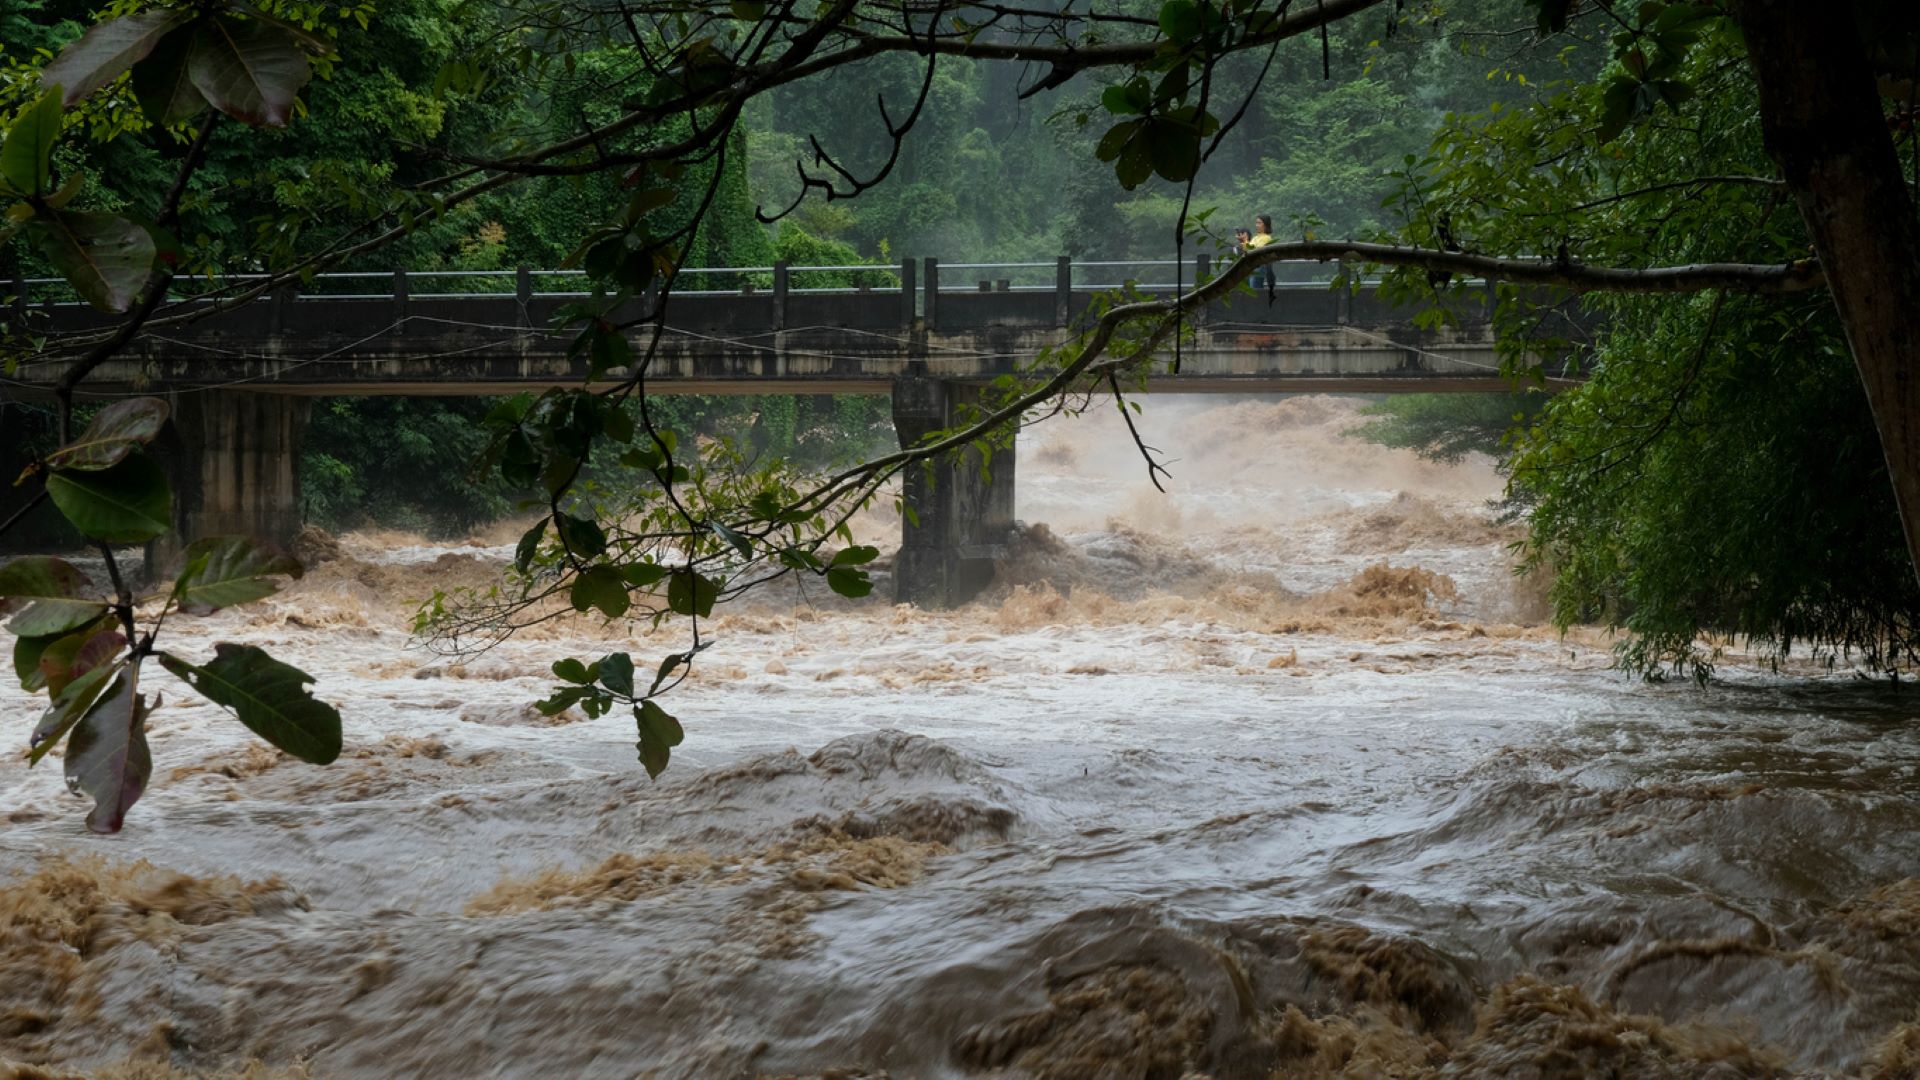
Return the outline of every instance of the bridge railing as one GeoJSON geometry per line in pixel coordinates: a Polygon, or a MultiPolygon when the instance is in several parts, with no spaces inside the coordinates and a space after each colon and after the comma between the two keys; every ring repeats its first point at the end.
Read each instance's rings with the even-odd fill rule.
{"type": "MultiPolygon", "coordinates": [[[[692,267],[680,269],[674,290],[679,294],[701,296],[787,292],[802,294],[863,293],[915,289],[917,277],[937,292],[1027,292],[1111,290],[1129,286],[1152,293],[1190,287],[1213,272],[1214,262],[1204,255],[1185,263],[1167,259],[1026,261],[1022,262],[942,262],[937,259],[909,260],[901,264],[807,265],[777,264],[739,267],[692,267]]],[[[326,272],[306,278],[284,290],[288,298],[453,300],[489,297],[585,298],[591,296],[587,275],[581,270],[518,268],[510,269],[442,269],[326,272]]],[[[183,274],[172,283],[171,299],[186,301],[224,299],[270,278],[265,273],[183,274]]],[[[31,307],[80,305],[81,299],[62,278],[14,278],[9,292],[12,305],[31,307]]],[[[1272,264],[1280,286],[1326,288],[1339,270],[1335,265],[1313,262],[1272,264]]]]}
{"type": "MultiPolygon", "coordinates": [[[[1212,279],[1216,266],[1210,253],[1189,260],[1075,260],[943,263],[931,257],[892,265],[793,265],[686,268],[678,272],[666,321],[672,331],[726,337],[805,330],[965,332],[989,328],[1057,330],[1083,326],[1104,291],[1125,288],[1147,296],[1164,296],[1212,279]]],[[[561,305],[591,296],[591,281],[582,270],[515,268],[329,272],[274,290],[200,325],[207,333],[241,339],[348,335],[396,340],[403,335],[446,333],[452,328],[549,336],[561,305]]],[[[1276,290],[1259,301],[1228,300],[1195,316],[1217,332],[1409,322],[1412,309],[1391,299],[1329,288],[1344,268],[1339,263],[1275,262],[1276,290]]],[[[52,333],[97,332],[111,321],[88,307],[58,278],[14,280],[8,321],[52,333]]],[[[241,295],[269,279],[264,274],[185,275],[173,282],[168,311],[241,295]]],[[[1483,282],[1459,282],[1468,305],[1487,301],[1483,282]]],[[[644,301],[622,313],[636,317],[646,310],[644,301]]]]}

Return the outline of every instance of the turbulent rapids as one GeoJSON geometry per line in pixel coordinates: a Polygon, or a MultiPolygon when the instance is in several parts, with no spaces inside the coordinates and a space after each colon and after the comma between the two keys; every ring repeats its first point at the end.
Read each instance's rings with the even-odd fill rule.
{"type": "MultiPolygon", "coordinates": [[[[1155,405],[1147,418],[1176,461],[1173,495],[1152,494],[1119,424],[1094,416],[1042,426],[1023,438],[1021,531],[989,597],[950,614],[816,597],[754,600],[717,620],[718,645],[675,703],[689,736],[658,783],[634,764],[631,720],[537,714],[555,658],[598,654],[640,630],[554,623],[462,664],[406,648],[409,602],[447,583],[484,582],[511,553],[491,536],[452,546],[363,533],[281,596],[195,624],[189,649],[244,634],[312,672],[346,717],[348,751],[329,769],[283,758],[197,700],[170,692],[151,724],[156,783],[122,836],[89,836],[57,770],[0,761],[0,1077],[768,1076],[1121,1078],[1391,1076],[1920,1077],[1920,741],[1911,693],[1816,672],[1762,676],[1729,664],[1712,687],[1639,685],[1608,669],[1607,639],[1541,627],[1538,586],[1509,573],[1511,530],[1491,519],[1500,481],[1486,461],[1446,467],[1342,437],[1356,418],[1349,402],[1297,400],[1155,405]]],[[[20,748],[33,701],[10,686],[0,696],[20,748]]]]}

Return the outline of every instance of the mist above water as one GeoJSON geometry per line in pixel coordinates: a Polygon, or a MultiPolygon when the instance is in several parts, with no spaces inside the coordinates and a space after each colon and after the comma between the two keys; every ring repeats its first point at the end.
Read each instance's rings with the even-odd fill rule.
{"type": "MultiPolygon", "coordinates": [[[[1510,530],[1490,520],[1501,479],[1484,459],[1449,468],[1343,437],[1358,408],[1346,400],[1147,400],[1145,433],[1172,461],[1171,494],[1154,493],[1117,417],[1098,412],[1024,433],[1019,464],[1021,531],[989,595],[957,613],[767,595],[716,619],[717,646],[675,703],[689,737],[657,784],[634,763],[630,720],[538,716],[555,658],[677,649],[677,639],[582,620],[545,628],[462,664],[406,648],[407,598],[495,573],[510,535],[439,547],[395,536],[346,536],[342,554],[275,599],[181,626],[185,654],[244,637],[313,672],[346,718],[348,752],[324,770],[273,753],[212,707],[170,690],[152,725],[157,781],[121,837],[87,836],[57,770],[0,762],[0,1059],[45,1068],[17,1075],[167,1076],[255,1067],[254,1075],[1048,1076],[1053,1077],[1911,1075],[1920,1045],[1920,816],[1912,800],[1920,754],[1907,698],[1878,685],[1739,673],[1710,688],[1643,686],[1608,670],[1604,637],[1537,626],[1531,589],[1508,573],[1510,530]]],[[[29,696],[5,689],[0,708],[29,717],[29,696]]]]}

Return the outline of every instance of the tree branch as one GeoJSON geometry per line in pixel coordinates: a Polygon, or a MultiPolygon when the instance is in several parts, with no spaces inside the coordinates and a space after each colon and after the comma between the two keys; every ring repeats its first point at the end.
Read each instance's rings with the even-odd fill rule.
{"type": "MultiPolygon", "coordinates": [[[[60,443],[64,445],[72,439],[71,420],[74,390],[97,367],[118,353],[140,330],[166,296],[174,274],[170,265],[160,265],[150,275],[145,291],[127,318],[110,336],[73,362],[57,383],[54,391],[58,406],[57,424],[60,443]]],[[[177,218],[179,206],[192,176],[204,161],[218,114],[208,110],[201,127],[155,215],[156,226],[168,228],[177,218]]]]}
{"type": "Polygon", "coordinates": [[[1574,292],[1661,293],[1691,293],[1717,289],[1756,294],[1793,294],[1824,288],[1826,279],[1820,266],[1811,259],[1782,264],[1704,263],[1642,268],[1601,267],[1569,259],[1504,257],[1359,241],[1304,241],[1269,244],[1237,260],[1251,267],[1282,261],[1343,261],[1448,272],[1497,279],[1508,282],[1562,287],[1574,292]]]}

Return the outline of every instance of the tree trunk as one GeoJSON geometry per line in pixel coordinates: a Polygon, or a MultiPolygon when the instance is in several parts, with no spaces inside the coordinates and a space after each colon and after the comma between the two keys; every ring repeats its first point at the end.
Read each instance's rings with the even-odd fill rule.
{"type": "Polygon", "coordinates": [[[1852,2],[1813,3],[1808,0],[1742,0],[1737,9],[1758,86],[1766,150],[1781,168],[1811,236],[1871,406],[1891,476],[1909,552],[1920,573],[1920,368],[1920,226],[1891,138],[1852,2]]]}

